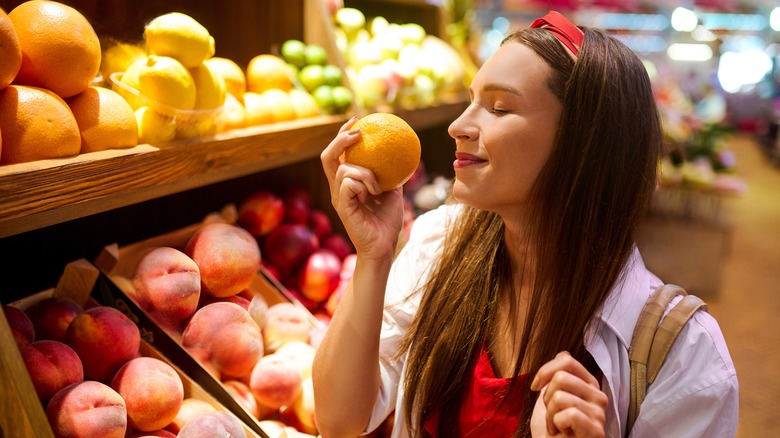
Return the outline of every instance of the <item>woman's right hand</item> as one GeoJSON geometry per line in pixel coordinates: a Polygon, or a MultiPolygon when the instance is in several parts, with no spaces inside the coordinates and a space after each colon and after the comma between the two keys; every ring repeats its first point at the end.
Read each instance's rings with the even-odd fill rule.
{"type": "Polygon", "coordinates": [[[393,256],[399,236],[403,226],[403,197],[401,188],[382,193],[373,172],[365,168],[344,162],[343,155],[345,150],[356,143],[362,134],[358,129],[351,129],[358,119],[354,117],[342,126],[338,134],[321,154],[322,165],[330,187],[331,201],[345,228],[360,258],[380,260],[393,256]]]}

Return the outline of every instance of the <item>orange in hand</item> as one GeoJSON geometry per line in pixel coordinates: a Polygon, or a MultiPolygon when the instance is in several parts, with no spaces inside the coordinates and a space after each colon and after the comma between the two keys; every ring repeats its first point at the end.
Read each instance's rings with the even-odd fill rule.
{"type": "Polygon", "coordinates": [[[345,161],[372,170],[382,191],[392,190],[399,187],[409,180],[419,165],[421,154],[421,146],[419,138],[411,127],[402,119],[394,114],[386,113],[373,113],[364,117],[354,124],[352,129],[361,128],[361,139],[355,144],[345,150],[345,161]]]}

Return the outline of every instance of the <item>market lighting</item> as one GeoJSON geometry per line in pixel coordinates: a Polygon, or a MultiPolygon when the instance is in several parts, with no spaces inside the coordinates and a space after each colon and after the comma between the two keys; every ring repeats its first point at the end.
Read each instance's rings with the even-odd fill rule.
{"type": "Polygon", "coordinates": [[[722,13],[701,13],[700,17],[704,25],[708,29],[734,30],[745,31],[761,31],[767,28],[768,22],[767,18],[760,14],[744,14],[722,13]]]}
{"type": "Polygon", "coordinates": [[[673,60],[678,61],[705,61],[712,58],[712,50],[708,45],[704,44],[676,43],[670,45],[667,51],[668,56],[673,60]]]}
{"type": "Polygon", "coordinates": [[[669,20],[666,16],[659,14],[616,13],[602,13],[597,16],[593,26],[608,29],[635,30],[656,31],[662,31],[667,29],[669,25],[669,20]]]}
{"type": "Polygon", "coordinates": [[[763,79],[772,67],[772,62],[768,55],[761,51],[755,50],[754,51],[736,52],[730,51],[723,53],[720,57],[718,72],[718,79],[725,92],[734,93],[741,91],[745,87],[749,87],[756,84],[763,79]]]}
{"type": "Polygon", "coordinates": [[[712,32],[701,25],[699,25],[693,30],[692,35],[693,39],[697,41],[708,42],[717,40],[717,36],[712,32]]]}
{"type": "Polygon", "coordinates": [[[769,20],[769,24],[774,31],[780,31],[780,7],[775,7],[770,14],[769,20]]]}
{"type": "Polygon", "coordinates": [[[698,19],[696,15],[692,10],[682,7],[677,7],[673,12],[671,16],[671,25],[676,31],[685,32],[690,32],[694,30],[698,24],[698,19]]]}

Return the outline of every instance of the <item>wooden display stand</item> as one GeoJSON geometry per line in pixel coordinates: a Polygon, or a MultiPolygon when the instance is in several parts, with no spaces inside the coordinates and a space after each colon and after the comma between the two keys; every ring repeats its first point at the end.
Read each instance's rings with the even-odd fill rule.
{"type": "MultiPolygon", "coordinates": [[[[0,167],[0,253],[7,254],[5,277],[9,282],[0,299],[7,302],[28,296],[56,282],[59,269],[70,260],[96,255],[92,251],[114,242],[139,241],[133,237],[142,232],[148,237],[160,234],[162,225],[149,223],[157,220],[174,230],[203,218],[196,208],[238,186],[248,191],[267,175],[284,176],[277,181],[303,181],[315,194],[327,190],[318,159],[349,115],[326,116],[236,130],[227,133],[165,145],[142,145],[126,150],[85,154],[79,157],[0,167]],[[122,224],[101,222],[107,217],[122,224]],[[103,228],[110,229],[110,238],[105,238],[103,228]]],[[[154,2],[63,0],[86,16],[100,37],[126,41],[139,38],[144,24],[159,14],[177,10],[202,19],[217,41],[217,55],[235,60],[241,66],[259,53],[277,53],[282,41],[293,38],[324,43],[335,57],[332,32],[313,36],[310,29],[328,29],[322,3],[315,0],[295,0],[288,2],[241,0],[226,2],[194,2],[175,0],[154,2]]],[[[52,435],[16,348],[9,348],[13,340],[5,318],[0,313],[0,338],[3,347],[0,353],[0,437],[48,437],[52,435]]],[[[451,142],[445,127],[467,107],[466,99],[418,110],[406,111],[401,114],[418,133],[441,133],[441,141],[427,141],[425,147],[435,154],[436,143],[446,144],[451,155],[451,142]]],[[[420,9],[426,17],[434,17],[438,7],[423,1],[397,0],[400,10],[420,9]]],[[[3,7],[8,11],[25,0],[13,0],[3,7]]],[[[416,20],[422,15],[410,12],[409,18],[416,20]]],[[[211,210],[235,199],[224,199],[211,210]]],[[[382,3],[393,9],[393,0],[386,0],[382,3]]],[[[331,59],[343,67],[340,56],[331,59]]],[[[436,30],[424,25],[429,33],[436,34],[436,30]]],[[[69,264],[67,270],[79,267],[69,264]]]]}

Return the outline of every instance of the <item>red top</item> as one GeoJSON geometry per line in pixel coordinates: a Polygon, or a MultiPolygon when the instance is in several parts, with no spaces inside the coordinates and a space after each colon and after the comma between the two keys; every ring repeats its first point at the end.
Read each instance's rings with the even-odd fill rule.
{"type": "MultiPolygon", "coordinates": [[[[501,437],[512,436],[519,426],[519,419],[518,414],[523,402],[523,394],[520,390],[522,381],[528,378],[526,374],[519,376],[520,381],[513,387],[513,392],[507,395],[512,378],[496,378],[487,350],[483,347],[481,351],[472,377],[467,384],[465,398],[461,407],[459,419],[459,426],[462,436],[479,437],[501,437]],[[501,403],[505,396],[509,398],[501,403]]],[[[439,412],[437,409],[424,425],[425,430],[434,438],[439,436],[438,431],[439,412]]]]}

